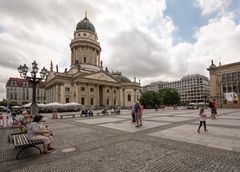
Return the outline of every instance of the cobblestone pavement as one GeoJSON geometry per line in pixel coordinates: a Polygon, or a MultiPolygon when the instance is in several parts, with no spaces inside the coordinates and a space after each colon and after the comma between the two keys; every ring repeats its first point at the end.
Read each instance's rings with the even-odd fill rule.
{"type": "Polygon", "coordinates": [[[46,123],[54,133],[54,147],[57,149],[48,155],[41,155],[34,149],[27,149],[22,155],[20,160],[16,160],[16,151],[12,145],[7,142],[8,129],[0,129],[0,171],[21,171],[25,172],[60,171],[79,171],[100,172],[141,171],[139,172],[164,171],[224,171],[228,172],[233,171],[240,172],[240,109],[219,109],[219,115],[217,120],[207,120],[208,132],[201,132],[199,135],[196,131],[198,124],[198,110],[181,110],[167,110],[163,111],[145,110],[144,115],[144,121],[142,128],[137,128],[131,122],[130,111],[123,111],[121,115],[116,115],[92,117],[81,117],[60,119],[56,120],[48,119],[46,123]],[[76,148],[74,152],[64,153],[60,152],[66,148],[76,148]]]}

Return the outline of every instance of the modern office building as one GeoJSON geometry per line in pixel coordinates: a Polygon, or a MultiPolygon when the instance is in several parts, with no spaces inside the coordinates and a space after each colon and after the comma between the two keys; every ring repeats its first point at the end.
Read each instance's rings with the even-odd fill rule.
{"type": "Polygon", "coordinates": [[[213,63],[213,60],[212,63],[207,70],[209,71],[210,79],[210,98],[212,99],[216,99],[216,100],[218,107],[240,107],[240,62],[222,65],[220,63],[218,66],[213,63]]]}
{"type": "Polygon", "coordinates": [[[47,103],[56,102],[62,103],[75,102],[88,106],[131,106],[141,97],[141,88],[140,83],[136,82],[136,80],[132,81],[120,72],[109,72],[107,68],[103,69],[103,63],[100,56],[101,48],[94,25],[86,17],[78,23],[70,44],[71,52],[71,59],[70,57],[71,64],[69,69],[66,68],[64,72],[58,71],[58,67],[56,67],[56,71],[53,71],[53,65],[51,65],[50,73],[46,81],[46,97],[47,103]]]}
{"type": "Polygon", "coordinates": [[[208,78],[202,75],[198,74],[193,74],[195,75],[189,75],[185,76],[180,80],[171,82],[167,82],[159,81],[150,83],[150,84],[143,87],[143,92],[150,91],[158,91],[165,88],[173,88],[177,90],[181,98],[181,102],[184,103],[189,103],[191,102],[196,103],[208,101],[210,94],[210,87],[208,78]]]}
{"type": "MultiPolygon", "coordinates": [[[[30,102],[32,102],[32,84],[30,83],[24,79],[20,78],[16,78],[10,77],[7,82],[6,85],[6,98],[10,104],[14,104],[21,105],[26,104],[30,102]]],[[[43,82],[40,82],[40,84],[38,84],[36,92],[36,99],[37,103],[46,103],[46,95],[45,86],[43,82]]]]}

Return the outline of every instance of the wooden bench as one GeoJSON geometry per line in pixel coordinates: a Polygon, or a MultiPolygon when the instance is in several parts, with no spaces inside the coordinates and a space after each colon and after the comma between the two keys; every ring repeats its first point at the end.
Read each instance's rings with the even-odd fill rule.
{"type": "Polygon", "coordinates": [[[40,148],[35,145],[43,144],[43,141],[41,140],[36,140],[32,141],[27,138],[27,134],[19,134],[17,135],[13,135],[13,142],[15,149],[20,149],[20,150],[17,155],[16,158],[18,161],[19,157],[19,156],[23,150],[24,150],[31,147],[35,148],[39,150],[40,154],[42,154],[42,152],[40,148]]]}
{"type": "Polygon", "coordinates": [[[11,127],[9,133],[8,138],[8,142],[10,142],[13,135],[22,134],[27,133],[27,130],[23,131],[23,129],[22,131],[20,127],[11,127]]]}
{"type": "Polygon", "coordinates": [[[59,118],[63,119],[63,116],[73,116],[71,117],[75,118],[75,114],[63,114],[59,116],[61,117],[59,118]]]}

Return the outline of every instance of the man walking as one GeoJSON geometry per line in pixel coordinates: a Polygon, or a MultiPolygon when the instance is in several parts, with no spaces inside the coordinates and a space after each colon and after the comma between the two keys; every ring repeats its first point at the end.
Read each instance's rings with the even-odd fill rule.
{"type": "Polygon", "coordinates": [[[211,119],[216,119],[217,110],[216,109],[216,102],[214,98],[212,102],[210,102],[211,114],[211,119]]]}

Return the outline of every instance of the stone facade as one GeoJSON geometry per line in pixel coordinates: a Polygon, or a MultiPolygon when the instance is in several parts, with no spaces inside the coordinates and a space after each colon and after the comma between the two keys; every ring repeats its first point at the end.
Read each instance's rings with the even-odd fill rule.
{"type": "MultiPolygon", "coordinates": [[[[6,98],[10,104],[16,104],[21,105],[26,104],[32,102],[32,87],[31,83],[30,83],[24,79],[20,78],[14,78],[10,77],[7,82],[6,85],[6,98]]],[[[46,103],[46,99],[45,98],[46,94],[45,90],[45,86],[43,82],[39,83],[41,84],[38,84],[36,92],[36,99],[37,103],[46,103]]]]}
{"type": "Polygon", "coordinates": [[[46,81],[46,97],[47,103],[54,102],[64,103],[73,102],[77,102],[83,105],[90,106],[120,106],[127,107],[131,106],[140,98],[141,94],[141,90],[140,83],[130,81],[127,77],[123,76],[121,72],[109,72],[107,68],[104,71],[103,67],[103,63],[100,57],[101,49],[95,29],[91,22],[86,18],[86,17],[79,22],[74,33],[74,37],[71,41],[70,45],[71,51],[71,65],[69,70],[66,68],[64,72],[59,72],[57,68],[54,72],[52,63],[50,73],[46,81]]]}
{"type": "Polygon", "coordinates": [[[216,100],[218,107],[240,107],[240,62],[223,65],[219,64],[219,66],[217,66],[212,62],[212,63],[207,70],[209,71],[210,79],[210,85],[211,89],[210,91],[211,99],[216,99],[216,100]]]}

